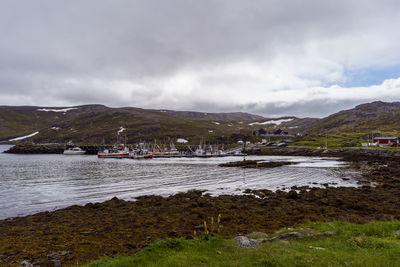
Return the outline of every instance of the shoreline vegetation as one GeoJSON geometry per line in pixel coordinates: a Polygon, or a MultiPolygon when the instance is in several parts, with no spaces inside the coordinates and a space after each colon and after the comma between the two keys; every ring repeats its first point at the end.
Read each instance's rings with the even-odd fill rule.
{"type": "MultiPolygon", "coordinates": [[[[131,255],[159,240],[167,238],[181,238],[191,239],[196,238],[195,231],[200,232],[204,231],[203,222],[222,214],[221,235],[227,238],[243,235],[256,231],[270,234],[287,227],[294,227],[307,222],[326,222],[339,221],[357,223],[367,223],[373,221],[391,221],[400,219],[400,211],[397,206],[400,201],[400,170],[398,152],[389,150],[359,150],[355,151],[345,150],[340,152],[343,159],[351,162],[359,167],[363,174],[363,179],[359,188],[331,187],[327,185],[323,188],[293,187],[287,192],[279,190],[275,192],[267,190],[246,190],[244,195],[224,195],[213,197],[201,191],[191,191],[166,197],[152,195],[140,197],[135,201],[126,201],[116,198],[100,203],[89,203],[84,206],[74,206],[50,212],[44,212],[28,216],[0,220],[0,262],[2,266],[20,266],[23,262],[31,264],[52,265],[60,263],[67,266],[85,264],[105,256],[112,257],[119,255],[131,255]]],[[[292,155],[317,156],[324,155],[337,157],[339,152],[333,152],[292,149],[286,148],[255,152],[260,153],[280,153],[284,150],[292,155]]]]}
{"type": "Polygon", "coordinates": [[[400,220],[391,222],[374,222],[363,225],[340,222],[323,223],[319,222],[308,223],[300,226],[295,229],[285,229],[268,236],[264,233],[254,232],[240,239],[247,238],[253,243],[254,248],[238,247],[239,236],[233,240],[211,234],[204,234],[192,240],[178,239],[168,239],[159,241],[131,256],[119,257],[114,258],[104,257],[85,266],[90,267],[123,266],[245,266],[341,266],[345,265],[352,266],[396,266],[400,264],[398,256],[400,249],[400,220]]]}

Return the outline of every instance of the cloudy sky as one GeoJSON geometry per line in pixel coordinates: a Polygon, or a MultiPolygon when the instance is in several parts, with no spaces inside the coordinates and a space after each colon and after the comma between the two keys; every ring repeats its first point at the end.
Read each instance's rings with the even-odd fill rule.
{"type": "Polygon", "coordinates": [[[400,3],[396,0],[264,0],[167,0],[148,0],[144,1],[126,0],[73,0],[69,1],[41,0],[2,0],[0,6],[0,105],[66,106],[97,103],[114,107],[129,106],[166,109],[207,111],[211,112],[244,111],[272,117],[288,115],[319,117],[359,104],[376,100],[400,101],[400,3]]]}

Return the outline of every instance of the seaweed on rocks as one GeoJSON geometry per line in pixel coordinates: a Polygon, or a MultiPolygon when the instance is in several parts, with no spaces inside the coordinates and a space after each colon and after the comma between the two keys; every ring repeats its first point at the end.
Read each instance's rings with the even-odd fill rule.
{"type": "Polygon", "coordinates": [[[62,154],[66,146],[62,145],[50,145],[30,144],[17,144],[6,151],[3,153],[22,154],[62,154]]]}
{"type": "Polygon", "coordinates": [[[255,231],[266,233],[273,233],[280,229],[311,221],[341,221],[364,223],[376,220],[386,221],[400,219],[400,210],[397,205],[400,201],[400,168],[399,159],[395,157],[367,157],[355,153],[351,159],[367,166],[363,170],[364,178],[375,186],[310,188],[306,187],[292,187],[291,191],[247,190],[245,195],[223,195],[213,197],[200,191],[192,191],[167,197],[153,196],[138,197],[136,201],[127,201],[116,198],[100,203],[90,203],[84,206],[76,205],[50,212],[44,212],[28,216],[0,220],[0,266],[21,266],[23,261],[42,266],[54,265],[55,260],[63,266],[79,265],[103,256],[130,255],[156,241],[167,237],[180,237],[193,238],[195,230],[204,222],[221,215],[221,234],[228,237],[243,236],[255,231]]]}

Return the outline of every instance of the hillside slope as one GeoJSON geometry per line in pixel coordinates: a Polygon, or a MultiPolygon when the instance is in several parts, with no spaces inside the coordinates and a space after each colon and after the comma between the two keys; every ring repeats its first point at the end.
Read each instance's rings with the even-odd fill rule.
{"type": "Polygon", "coordinates": [[[129,142],[136,142],[140,140],[148,140],[161,139],[167,142],[169,138],[186,138],[196,142],[202,139],[210,141],[233,141],[245,135],[249,136],[252,132],[261,128],[270,131],[281,129],[292,134],[303,131],[313,134],[333,134],[351,132],[367,133],[377,131],[384,131],[389,132],[400,131],[400,102],[394,102],[390,103],[378,101],[370,103],[359,105],[352,109],[341,111],[322,119],[289,117],[275,118],[268,118],[251,114],[238,112],[228,113],[207,113],[201,112],[143,109],[130,107],[112,108],[101,105],[87,105],[61,108],[25,106],[18,107],[0,106],[0,142],[6,142],[11,139],[39,132],[36,136],[21,140],[29,142],[65,142],[71,139],[75,142],[96,143],[106,142],[111,144],[116,141],[117,132],[122,126],[125,130],[121,136],[129,142]]]}
{"type": "Polygon", "coordinates": [[[6,141],[16,137],[24,136],[39,131],[39,134],[29,138],[29,142],[64,142],[70,140],[76,142],[99,143],[103,141],[115,143],[117,131],[122,127],[126,129],[123,133],[123,139],[126,136],[128,142],[135,142],[141,140],[147,140],[182,137],[199,139],[220,136],[226,136],[243,131],[250,132],[247,122],[256,119],[265,119],[260,116],[243,113],[209,113],[159,110],[149,110],[129,107],[119,108],[111,108],[100,105],[86,105],[71,107],[20,107],[0,106],[0,141],[6,141]]]}
{"type": "Polygon", "coordinates": [[[400,131],[400,102],[387,102],[378,101],[359,105],[352,109],[344,110],[317,121],[316,121],[309,125],[311,132],[322,133],[357,132],[388,131],[400,131]]]}

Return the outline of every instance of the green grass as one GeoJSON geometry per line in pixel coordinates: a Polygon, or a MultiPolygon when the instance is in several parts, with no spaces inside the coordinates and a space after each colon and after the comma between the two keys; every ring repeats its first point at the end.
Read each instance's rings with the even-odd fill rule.
{"type": "Polygon", "coordinates": [[[393,234],[400,229],[400,220],[391,222],[374,222],[362,225],[339,222],[327,223],[316,222],[303,225],[296,230],[301,232],[303,228],[311,228],[316,230],[303,239],[287,241],[266,242],[256,249],[238,248],[233,241],[219,236],[203,236],[194,240],[176,239],[170,239],[158,242],[131,256],[126,257],[104,258],[86,265],[90,267],[99,266],[400,266],[400,235],[393,234]],[[327,231],[335,231],[335,233],[328,234],[327,231]]]}
{"type": "MultiPolygon", "coordinates": [[[[349,132],[348,133],[332,134],[326,136],[322,135],[316,136],[296,137],[293,144],[291,145],[292,147],[317,148],[324,148],[327,140],[327,145],[329,149],[343,149],[350,148],[348,149],[361,148],[370,148],[375,149],[379,148],[386,149],[399,149],[394,147],[374,147],[376,146],[368,147],[362,147],[361,144],[371,142],[371,140],[367,138],[369,133],[349,132]]],[[[381,132],[381,136],[399,136],[394,132],[381,132]]]]}

